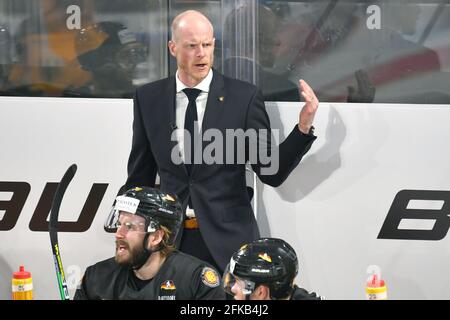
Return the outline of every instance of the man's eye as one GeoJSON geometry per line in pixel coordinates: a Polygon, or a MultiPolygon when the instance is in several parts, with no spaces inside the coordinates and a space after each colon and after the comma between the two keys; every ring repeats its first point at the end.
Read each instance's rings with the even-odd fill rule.
{"type": "Polygon", "coordinates": [[[127,230],[131,230],[133,228],[133,224],[131,222],[128,222],[124,223],[124,224],[127,230]]]}
{"type": "Polygon", "coordinates": [[[131,230],[133,225],[132,223],[128,222],[123,223],[119,222],[118,221],[117,225],[119,229],[123,224],[127,230],[131,230]]]}

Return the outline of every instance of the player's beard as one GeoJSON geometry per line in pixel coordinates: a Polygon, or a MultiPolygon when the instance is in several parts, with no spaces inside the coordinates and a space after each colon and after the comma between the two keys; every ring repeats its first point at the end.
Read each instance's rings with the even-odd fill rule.
{"type": "Polygon", "coordinates": [[[131,247],[130,246],[128,242],[121,240],[116,240],[116,249],[115,260],[117,264],[121,265],[130,266],[134,265],[137,260],[142,253],[143,251],[143,245],[141,244],[131,247]],[[119,246],[124,246],[127,253],[123,254],[119,254],[119,246]]]}

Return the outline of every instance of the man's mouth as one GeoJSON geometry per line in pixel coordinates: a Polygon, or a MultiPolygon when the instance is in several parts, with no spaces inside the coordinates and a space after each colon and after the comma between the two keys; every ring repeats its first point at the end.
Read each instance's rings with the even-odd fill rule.
{"type": "Polygon", "coordinates": [[[116,246],[116,250],[118,253],[122,253],[126,251],[127,249],[128,251],[128,245],[123,243],[117,243],[116,246]]]}
{"type": "Polygon", "coordinates": [[[202,69],[206,68],[208,65],[209,64],[203,63],[198,63],[200,64],[195,64],[196,67],[202,69]]]}

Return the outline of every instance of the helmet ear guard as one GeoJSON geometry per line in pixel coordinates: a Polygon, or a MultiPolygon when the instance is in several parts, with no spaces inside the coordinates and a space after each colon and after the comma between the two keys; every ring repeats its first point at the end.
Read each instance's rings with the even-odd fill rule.
{"type": "Polygon", "coordinates": [[[160,223],[152,219],[147,223],[147,231],[148,233],[152,233],[161,228],[160,223]]]}

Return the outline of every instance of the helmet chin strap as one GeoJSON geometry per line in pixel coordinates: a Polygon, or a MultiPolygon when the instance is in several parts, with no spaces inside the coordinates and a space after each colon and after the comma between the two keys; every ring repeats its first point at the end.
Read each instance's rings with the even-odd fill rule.
{"type": "Polygon", "coordinates": [[[148,249],[147,246],[147,242],[150,235],[149,231],[145,236],[143,240],[143,249],[141,252],[134,261],[133,261],[131,266],[133,270],[137,270],[141,268],[147,261],[150,256],[154,253],[159,251],[162,249],[161,242],[155,250],[148,249]]]}

